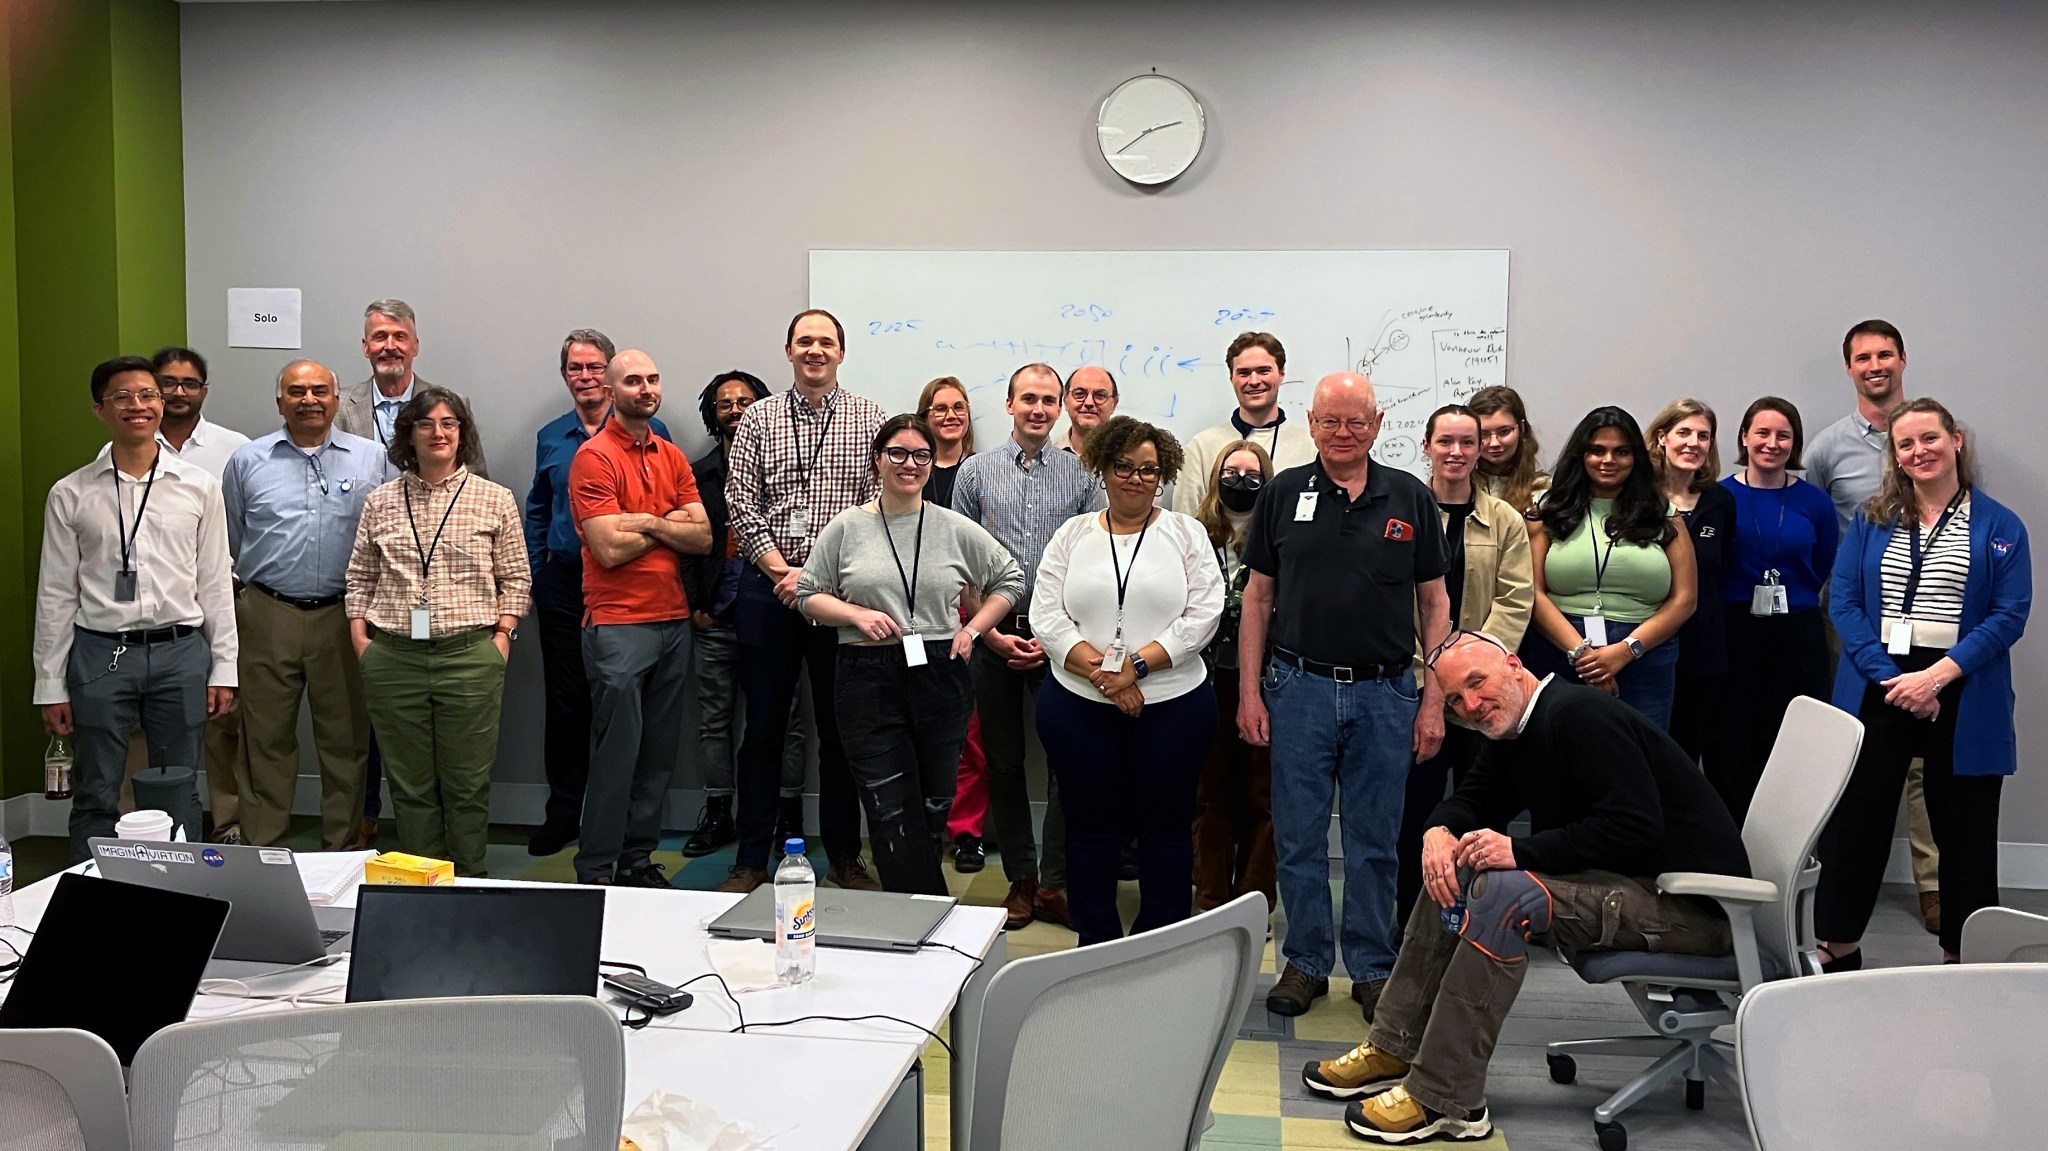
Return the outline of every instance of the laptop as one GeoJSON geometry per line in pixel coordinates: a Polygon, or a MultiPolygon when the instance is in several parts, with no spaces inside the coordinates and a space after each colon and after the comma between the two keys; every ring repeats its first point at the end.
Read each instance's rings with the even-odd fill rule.
{"type": "MultiPolygon", "coordinates": [[[[244,965],[300,965],[345,951],[353,912],[346,908],[312,907],[292,851],[281,848],[93,838],[88,845],[100,874],[112,880],[229,901],[234,906],[214,953],[216,961],[242,961],[244,965]]],[[[207,975],[233,977],[249,973],[238,966],[216,962],[207,975]]]]}
{"type": "Polygon", "coordinates": [[[604,909],[604,891],[594,887],[505,887],[460,885],[439,887],[365,886],[359,889],[346,994],[348,1003],[458,996],[505,995],[597,995],[604,909]]]}
{"type": "Polygon", "coordinates": [[[0,1008],[0,1028],[77,1028],[106,1040],[125,1068],[148,1036],[185,1018],[231,909],[225,901],[74,874],[61,875],[0,1008]]]}
{"type": "MultiPolygon", "coordinates": [[[[888,951],[913,952],[921,948],[958,901],[950,897],[862,891],[838,888],[821,888],[815,893],[816,941],[821,946],[888,951]]],[[[708,933],[717,938],[772,940],[775,917],[773,884],[762,884],[706,927],[708,933]]]]}

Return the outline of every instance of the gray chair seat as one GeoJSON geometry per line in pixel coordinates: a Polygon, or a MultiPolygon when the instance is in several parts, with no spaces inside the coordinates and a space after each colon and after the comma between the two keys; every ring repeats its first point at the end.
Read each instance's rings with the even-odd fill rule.
{"type": "MultiPolygon", "coordinates": [[[[1714,957],[1639,951],[1574,952],[1566,957],[1575,972],[1588,984],[1603,984],[1627,980],[1677,983],[1706,982],[1740,983],[1735,954],[1714,957]]],[[[1759,955],[1766,980],[1789,978],[1793,973],[1778,952],[1769,950],[1759,955]]]]}

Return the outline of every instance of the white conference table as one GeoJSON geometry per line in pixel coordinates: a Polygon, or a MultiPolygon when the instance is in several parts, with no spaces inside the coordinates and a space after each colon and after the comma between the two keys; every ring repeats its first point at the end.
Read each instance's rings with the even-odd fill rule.
{"type": "MultiPolygon", "coordinates": [[[[972,1049],[985,985],[1005,959],[1002,908],[955,906],[930,939],[983,959],[982,966],[953,951],[931,946],[909,954],[818,948],[816,976],[805,985],[739,993],[749,1031],[732,1034],[739,1021],[732,1002],[713,979],[690,984],[693,1006],[626,1035],[627,1111],[658,1089],[689,1097],[773,1136],[779,1151],[911,1147],[922,1130],[922,1072],[917,1060],[929,1039],[922,1031],[888,1020],[845,1022],[817,1019],[776,1027],[759,1026],[815,1015],[844,1016],[887,1015],[937,1031],[950,1018],[955,1051],[972,1049]],[[862,1143],[886,1113],[886,1129],[862,1143]],[[789,1079],[793,1066],[805,1072],[800,1083],[789,1079]]],[[[651,978],[676,986],[711,972],[706,926],[742,897],[714,892],[607,889],[601,958],[643,966],[651,978]]],[[[315,1003],[340,1002],[348,960],[327,966],[261,977],[257,989],[267,996],[301,995],[315,1003]]],[[[288,1003],[201,993],[187,1016],[195,1020],[239,1013],[291,1009],[288,1003]]],[[[964,1146],[972,1060],[952,1059],[953,1125],[956,1145],[964,1146]]],[[[56,884],[53,876],[16,892],[17,922],[33,931],[56,884]]],[[[554,886],[520,881],[463,880],[497,886],[554,886]]],[[[353,889],[336,905],[353,906],[353,889]]]]}

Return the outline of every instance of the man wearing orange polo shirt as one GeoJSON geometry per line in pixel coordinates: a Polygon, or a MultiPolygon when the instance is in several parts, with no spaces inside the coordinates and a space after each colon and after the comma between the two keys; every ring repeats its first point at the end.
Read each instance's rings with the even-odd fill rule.
{"type": "Polygon", "coordinates": [[[711,530],[687,459],[675,445],[650,431],[661,402],[661,374],[647,353],[626,349],[612,359],[605,375],[613,403],[611,420],[578,449],[569,470],[571,506],[582,541],[584,617],[582,651],[593,699],[590,766],[574,868],[580,883],[661,888],[672,886],[651,854],[658,842],[663,807],[678,753],[691,640],[690,609],[682,585],[680,555],[708,552],[711,530]]]}

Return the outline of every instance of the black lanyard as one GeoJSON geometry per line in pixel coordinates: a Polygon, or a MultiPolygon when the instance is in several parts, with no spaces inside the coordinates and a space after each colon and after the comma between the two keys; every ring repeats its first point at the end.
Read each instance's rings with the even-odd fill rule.
{"type": "Polygon", "coordinates": [[[1902,604],[1902,615],[1909,619],[1922,575],[1924,553],[1931,553],[1940,535],[1959,507],[1966,493],[1965,489],[1959,489],[1929,532],[1923,549],[1920,535],[1921,525],[1916,511],[1909,542],[1910,567],[1902,604]]]}
{"type": "MultiPolygon", "coordinates": [[[[1146,520],[1139,533],[1133,549],[1131,568],[1127,571],[1121,568],[1117,557],[1116,538],[1113,530],[1108,531],[1110,556],[1112,563],[1117,595],[1117,637],[1121,639],[1124,608],[1128,584],[1135,571],[1138,556],[1153,516],[1152,511],[1148,510],[1146,520]]],[[[1104,512],[1106,526],[1113,528],[1110,513],[1104,512]]]]}
{"type": "Polygon", "coordinates": [[[121,548],[121,574],[132,575],[134,570],[131,560],[131,552],[138,538],[144,514],[161,461],[162,449],[160,445],[145,482],[143,494],[137,509],[136,519],[132,530],[127,527],[122,515],[122,492],[119,465],[115,464],[115,508],[117,516],[117,533],[121,548]]]}
{"type": "Polygon", "coordinates": [[[427,596],[431,564],[446,526],[454,508],[466,486],[469,476],[465,476],[446,508],[439,526],[436,531],[431,545],[422,546],[413,510],[409,486],[402,486],[409,523],[422,566],[421,581],[421,598],[424,603],[427,596]]]}
{"type": "MultiPolygon", "coordinates": [[[[807,464],[802,460],[801,440],[797,437],[799,469],[798,482],[808,500],[808,476],[813,474],[826,443],[831,423],[836,412],[836,406],[828,402],[816,443],[807,464]]],[[[789,394],[789,405],[792,422],[793,438],[798,424],[797,413],[801,402],[798,398],[796,389],[792,388],[789,394]]]]}
{"type": "Polygon", "coordinates": [[[922,529],[924,525],[926,502],[921,499],[918,514],[918,525],[915,538],[913,565],[906,576],[889,526],[887,513],[883,512],[878,500],[877,508],[892,555],[902,580],[908,603],[905,627],[907,631],[915,632],[915,608],[916,586],[921,569],[922,529]]]}
{"type": "MultiPolygon", "coordinates": [[[[1782,534],[1787,500],[1784,494],[1792,479],[1788,476],[1784,485],[1776,489],[1760,488],[1748,482],[1751,472],[1746,466],[1744,472],[1744,483],[1754,491],[1778,491],[1778,515],[1775,528],[1765,547],[1763,569],[1767,571],[1776,570],[1776,562],[1782,546],[1782,534]]],[[[1759,511],[1755,517],[1759,539],[1761,539],[1763,519],[1759,511]]]]}
{"type": "Polygon", "coordinates": [[[1595,531],[1591,521],[1591,511],[1588,515],[1588,526],[1591,537],[1590,542],[1594,556],[1596,612],[1604,613],[1604,573],[1617,545],[1617,541],[1608,526],[1604,516],[1595,531]],[[1605,555],[1600,552],[1599,541],[1602,535],[1607,535],[1608,545],[1605,555]]]}

